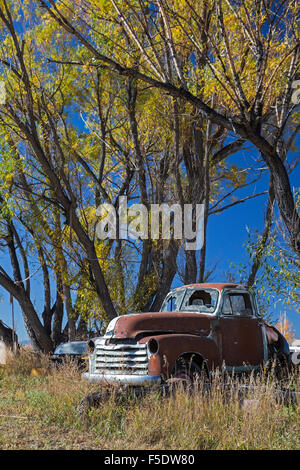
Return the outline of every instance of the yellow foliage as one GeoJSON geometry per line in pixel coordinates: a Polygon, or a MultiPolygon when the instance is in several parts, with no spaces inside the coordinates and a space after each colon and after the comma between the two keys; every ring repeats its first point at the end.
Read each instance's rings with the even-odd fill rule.
{"type": "Polygon", "coordinates": [[[290,344],[294,341],[295,337],[294,331],[292,325],[292,324],[288,319],[286,315],[281,315],[277,323],[276,324],[277,329],[281,332],[289,344],[290,344]]]}

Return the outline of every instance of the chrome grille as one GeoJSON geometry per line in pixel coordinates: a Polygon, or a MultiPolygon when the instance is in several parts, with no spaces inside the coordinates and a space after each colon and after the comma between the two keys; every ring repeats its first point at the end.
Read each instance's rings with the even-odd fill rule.
{"type": "Polygon", "coordinates": [[[97,344],[95,351],[95,372],[105,374],[129,374],[146,375],[148,372],[148,361],[147,346],[143,344],[134,343],[136,344],[115,343],[106,345],[102,344],[97,344]]]}

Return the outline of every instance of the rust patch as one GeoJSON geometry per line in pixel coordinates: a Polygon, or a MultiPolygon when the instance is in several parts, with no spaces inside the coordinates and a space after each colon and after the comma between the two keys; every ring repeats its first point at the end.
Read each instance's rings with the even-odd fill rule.
{"type": "Polygon", "coordinates": [[[155,313],[143,313],[135,315],[130,315],[119,318],[114,331],[114,338],[135,338],[144,335],[179,334],[192,334],[198,336],[207,336],[210,332],[210,328],[211,316],[192,312],[174,312],[170,313],[159,312],[155,313]]]}

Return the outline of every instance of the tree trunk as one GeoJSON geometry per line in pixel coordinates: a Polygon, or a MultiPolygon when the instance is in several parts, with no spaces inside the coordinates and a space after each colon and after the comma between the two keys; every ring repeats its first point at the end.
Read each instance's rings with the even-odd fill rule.
{"type": "Polygon", "coordinates": [[[263,257],[265,248],[268,240],[271,227],[275,199],[274,190],[273,184],[270,178],[269,188],[269,192],[266,215],[265,220],[264,229],[261,240],[257,247],[255,256],[252,264],[250,273],[248,279],[248,285],[249,287],[253,285],[258,271],[260,267],[262,258],[263,257]]]}
{"type": "Polygon", "coordinates": [[[62,282],[60,273],[57,273],[57,293],[54,312],[53,317],[52,331],[51,336],[55,347],[61,343],[62,341],[62,331],[63,309],[63,300],[62,295],[63,297],[62,286],[62,282]]]}
{"type": "Polygon", "coordinates": [[[177,271],[177,261],[178,245],[172,238],[167,249],[167,253],[163,261],[163,271],[159,281],[159,285],[157,291],[154,301],[151,306],[150,310],[154,312],[159,311],[163,301],[170,290],[175,275],[177,271]]]}
{"type": "Polygon", "coordinates": [[[271,160],[270,170],[274,185],[274,193],[280,214],[288,230],[291,248],[300,256],[300,218],[295,203],[291,189],[289,178],[285,167],[280,159],[275,162],[271,160]]]}
{"type": "Polygon", "coordinates": [[[185,285],[192,284],[196,283],[197,275],[197,269],[196,254],[195,250],[186,250],[185,253],[185,266],[184,283],[185,285]]]}

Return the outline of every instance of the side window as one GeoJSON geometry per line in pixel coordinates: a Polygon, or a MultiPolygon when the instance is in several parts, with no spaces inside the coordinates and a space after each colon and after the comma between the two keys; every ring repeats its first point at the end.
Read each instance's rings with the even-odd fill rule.
{"type": "Polygon", "coordinates": [[[166,305],[162,306],[164,307],[164,310],[161,311],[170,312],[177,311],[179,310],[180,302],[181,304],[182,295],[171,295],[166,301],[166,305]]]}
{"type": "Polygon", "coordinates": [[[223,314],[227,315],[231,315],[232,313],[231,305],[229,295],[227,295],[229,294],[225,295],[223,306],[223,314]]]}
{"type": "Polygon", "coordinates": [[[160,311],[163,312],[168,312],[179,311],[182,301],[183,298],[185,294],[185,290],[183,289],[178,292],[178,291],[174,293],[169,293],[165,299],[161,307],[160,311]]]}
{"type": "Polygon", "coordinates": [[[230,295],[230,300],[233,313],[234,314],[238,314],[240,315],[245,309],[245,303],[244,296],[242,295],[230,295]]]}
{"type": "Polygon", "coordinates": [[[227,315],[231,314],[239,316],[252,316],[253,312],[250,298],[248,294],[244,293],[230,293],[225,296],[223,306],[223,314],[227,315]]]}
{"type": "Polygon", "coordinates": [[[174,310],[175,302],[175,298],[174,296],[170,296],[167,302],[166,311],[168,312],[172,312],[174,310]]]}

